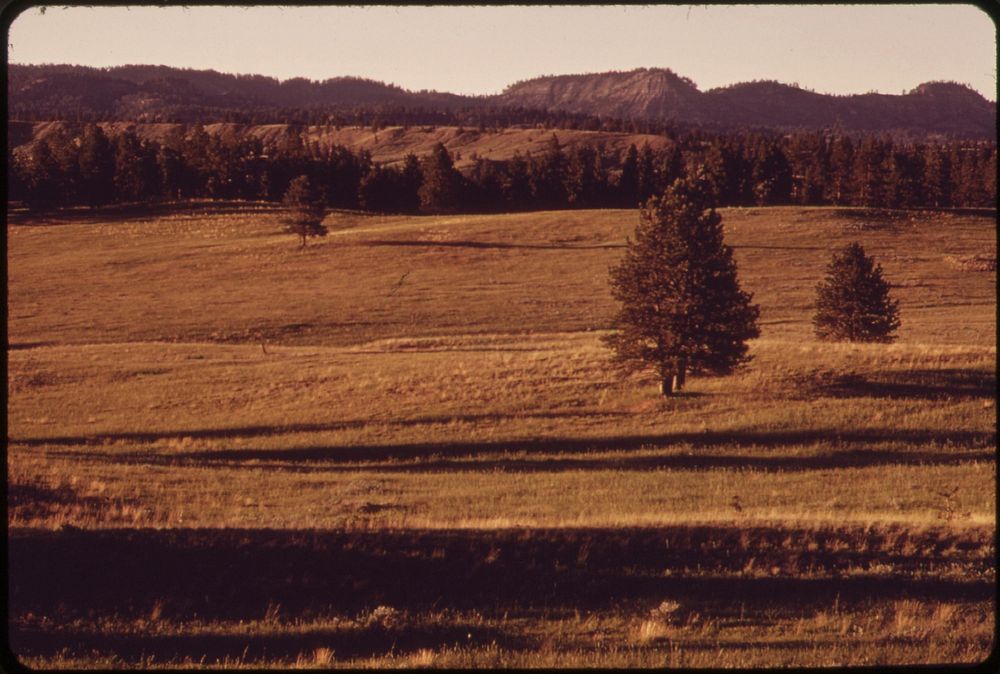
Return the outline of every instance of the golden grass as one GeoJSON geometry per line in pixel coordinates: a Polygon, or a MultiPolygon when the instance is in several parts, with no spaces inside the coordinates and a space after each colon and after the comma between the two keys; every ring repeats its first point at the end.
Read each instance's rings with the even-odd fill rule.
{"type": "MultiPolygon", "coordinates": [[[[385,217],[340,213],[329,216],[326,224],[338,232],[302,251],[280,229],[277,213],[159,215],[143,221],[84,221],[49,226],[9,226],[9,335],[12,343],[102,343],[140,340],[253,342],[259,333],[271,344],[354,345],[377,339],[517,332],[557,332],[607,328],[615,307],[607,287],[607,269],[621,254],[621,244],[637,223],[634,211],[551,212],[492,216],[385,217]]],[[[728,240],[735,248],[742,281],[761,305],[763,337],[810,340],[809,306],[833,248],[856,238],[881,262],[901,301],[901,341],[912,343],[995,345],[995,272],[967,273],[950,266],[945,255],[995,254],[993,221],[985,217],[919,214],[903,231],[842,232],[844,221],[865,216],[856,210],[776,208],[751,210],[723,209],[728,240]]]]}
{"type": "MultiPolygon", "coordinates": [[[[904,599],[885,606],[870,605],[844,609],[833,606],[802,617],[791,615],[740,618],[736,616],[705,617],[694,614],[682,621],[670,624],[619,613],[584,613],[563,618],[534,621],[482,619],[472,615],[426,615],[410,617],[414,625],[467,623],[473,630],[489,629],[517,633],[529,630],[552,641],[530,653],[493,640],[464,639],[468,643],[395,650],[391,655],[337,659],[334,649],[318,646],[283,657],[256,657],[237,652],[219,657],[161,662],[154,658],[141,662],[142,668],[265,668],[558,667],[750,667],[890,665],[898,662],[927,661],[976,663],[984,659],[992,639],[992,608],[982,604],[951,605],[949,620],[940,622],[932,606],[904,599]],[[786,648],[785,640],[807,641],[807,648],[786,648]],[[955,639],[956,629],[963,637],[955,639]]],[[[371,634],[358,619],[342,618],[276,625],[254,623],[201,625],[106,624],[107,632],[191,634],[245,633],[249,638],[296,635],[306,643],[331,633],[362,639],[371,634]]],[[[66,668],[133,668],[140,662],[112,657],[73,658],[25,658],[26,665],[66,668]]]]}
{"type": "MultiPolygon", "coordinates": [[[[731,378],[691,378],[686,394],[664,400],[650,377],[617,378],[601,341],[614,310],[606,277],[636,219],[634,212],[603,211],[433,217],[329,216],[332,235],[302,252],[280,229],[272,208],[217,207],[213,212],[179,211],[113,221],[90,215],[9,225],[8,523],[18,535],[58,538],[79,529],[110,534],[240,530],[262,534],[325,530],[387,536],[419,531],[479,537],[546,531],[616,532],[713,526],[779,534],[778,554],[750,532],[737,566],[711,577],[755,583],[830,575],[797,562],[811,555],[868,554],[869,563],[841,568],[842,578],[924,583],[916,595],[876,594],[868,604],[761,607],[749,601],[746,620],[731,605],[687,606],[667,615],[650,613],[666,600],[572,614],[511,603],[474,613],[435,613],[422,606],[378,606],[319,622],[292,617],[277,601],[240,620],[202,621],[152,600],[136,618],[107,614],[14,611],[14,624],[49,640],[22,658],[33,667],[148,667],[776,666],[977,661],[988,651],[993,618],[984,601],[938,588],[993,582],[990,539],[995,525],[995,272],[967,272],[948,262],[962,256],[995,255],[993,219],[965,215],[916,213],[885,227],[855,227],[871,214],[849,209],[727,209],[722,213],[744,285],[761,305],[762,337],[751,344],[752,364],[731,378]],[[809,317],[812,294],[834,247],[858,238],[882,264],[902,304],[900,340],[892,345],[826,344],[812,339],[809,317]],[[189,654],[151,646],[142,660],[123,645],[157,635],[191,644],[189,654]],[[280,657],[229,646],[252,633],[259,644],[289,643],[280,657]],[[48,647],[92,638],[119,645],[91,651],[48,647]],[[345,648],[359,634],[373,642],[369,654],[345,648]]],[[[515,550],[494,541],[473,564],[502,565],[515,550]]],[[[695,565],[665,566],[661,578],[695,581],[705,576],[695,565]]],[[[592,565],[584,545],[569,568],[592,565]]]]}
{"type": "Polygon", "coordinates": [[[267,526],[280,528],[345,526],[440,527],[582,526],[732,521],[991,523],[995,505],[992,453],[995,412],[989,386],[995,351],[992,347],[808,345],[762,340],[754,346],[755,366],[734,378],[693,380],[689,395],[661,401],[650,382],[618,380],[609,373],[597,334],[386,341],[355,347],[277,347],[264,354],[255,346],[148,344],[43,347],[10,353],[9,481],[76,496],[43,507],[13,505],[11,522],[35,526],[267,526]]]}

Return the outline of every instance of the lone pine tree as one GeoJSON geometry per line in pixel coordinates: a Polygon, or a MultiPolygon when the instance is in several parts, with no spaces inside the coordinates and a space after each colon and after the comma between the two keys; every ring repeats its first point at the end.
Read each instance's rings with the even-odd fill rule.
{"type": "Polygon", "coordinates": [[[752,296],[740,289],[731,248],[724,244],[721,216],[710,206],[703,180],[677,180],[659,197],[652,197],[640,211],[640,221],[633,239],[629,239],[623,260],[610,271],[612,295],[622,304],[615,321],[619,330],[604,339],[614,352],[614,360],[627,372],[653,367],[661,378],[661,393],[667,395],[683,388],[687,373],[725,375],[749,360],[747,341],[758,336],[759,307],[751,303],[752,296]]]}
{"type": "Polygon", "coordinates": [[[307,176],[301,174],[291,182],[283,198],[283,203],[287,210],[284,220],[287,232],[297,234],[300,238],[302,247],[306,246],[307,237],[326,236],[328,229],[321,224],[326,214],[325,206],[322,199],[318,193],[312,186],[307,176]]]}
{"type": "Polygon", "coordinates": [[[900,324],[898,316],[898,302],[891,298],[889,293],[890,285],[883,278],[881,265],[877,264],[872,257],[867,256],[860,243],[854,242],[835,252],[827,269],[827,277],[817,285],[816,312],[813,319],[815,333],[820,339],[859,342],[892,342],[895,338],[894,333],[900,324]]]}

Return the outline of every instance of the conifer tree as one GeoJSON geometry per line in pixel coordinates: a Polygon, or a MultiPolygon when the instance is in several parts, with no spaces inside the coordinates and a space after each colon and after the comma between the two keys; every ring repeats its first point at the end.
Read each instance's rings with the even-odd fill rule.
{"type": "Polygon", "coordinates": [[[853,172],[855,149],[849,137],[845,136],[838,136],[831,142],[830,157],[830,176],[826,186],[825,199],[831,203],[838,205],[854,202],[853,184],[854,186],[853,172]]]}
{"type": "Polygon", "coordinates": [[[579,145],[572,150],[569,160],[566,179],[567,204],[572,207],[591,207],[600,196],[600,191],[596,167],[598,159],[596,151],[592,147],[585,145],[579,145]]]}
{"type": "Polygon", "coordinates": [[[78,163],[79,163],[80,192],[84,203],[92,207],[108,203],[113,198],[113,181],[115,173],[115,149],[101,128],[95,124],[87,124],[84,128],[80,140],[78,163]]]}
{"type": "Polygon", "coordinates": [[[328,230],[322,223],[326,213],[325,205],[306,175],[300,175],[291,182],[283,198],[283,203],[288,210],[284,220],[287,227],[285,231],[298,235],[301,240],[301,247],[306,247],[307,237],[325,236],[328,230]]]}
{"type": "Polygon", "coordinates": [[[817,285],[816,311],[813,321],[816,336],[823,340],[861,342],[892,342],[895,338],[893,334],[900,324],[898,316],[898,302],[892,299],[889,294],[890,284],[883,279],[881,266],[868,256],[860,244],[855,242],[834,253],[825,279],[817,285]]]}
{"type": "Polygon", "coordinates": [[[660,377],[663,395],[682,389],[687,373],[725,375],[749,360],[747,341],[758,336],[758,307],[751,303],[751,295],[741,290],[731,248],[724,244],[721,217],[711,208],[704,179],[676,180],[661,197],[652,197],[640,211],[640,222],[620,264],[610,270],[612,295],[622,304],[615,321],[619,331],[604,339],[614,352],[614,360],[628,372],[652,367],[660,377]]]}
{"type": "Polygon", "coordinates": [[[507,208],[515,211],[528,210],[532,205],[532,200],[529,169],[529,162],[515,150],[513,157],[507,164],[506,171],[502,181],[502,189],[507,208]]]}
{"type": "Polygon", "coordinates": [[[455,169],[450,155],[442,143],[437,143],[431,152],[421,162],[422,182],[418,192],[421,211],[427,213],[452,213],[457,211],[461,203],[462,175],[455,169]]]}
{"type": "Polygon", "coordinates": [[[48,140],[43,139],[33,144],[30,156],[21,164],[23,168],[24,198],[27,205],[30,209],[40,212],[50,210],[62,205],[65,180],[57,158],[48,140]]]}
{"type": "Polygon", "coordinates": [[[181,198],[185,171],[183,156],[174,148],[164,145],[159,148],[156,157],[157,166],[161,188],[161,196],[171,200],[181,198]]]}
{"type": "Polygon", "coordinates": [[[856,205],[868,207],[877,207],[884,206],[886,198],[887,180],[884,169],[884,163],[891,150],[891,142],[883,142],[879,139],[872,137],[866,137],[859,145],[854,156],[854,171],[853,175],[856,191],[856,205]]]}
{"type": "Polygon", "coordinates": [[[401,193],[399,196],[400,203],[403,211],[409,213],[416,213],[419,209],[420,203],[419,194],[419,190],[422,183],[422,174],[419,160],[413,153],[409,153],[405,158],[402,170],[402,183],[400,187],[401,193]]]}
{"type": "Polygon", "coordinates": [[[618,184],[619,205],[626,208],[634,208],[639,201],[639,161],[638,150],[634,144],[630,144],[622,161],[618,184]]]}
{"type": "Polygon", "coordinates": [[[925,205],[935,208],[940,208],[950,206],[952,202],[951,195],[951,167],[948,153],[935,143],[927,148],[924,160],[924,170],[922,190],[924,195],[925,205]]]}
{"type": "Polygon", "coordinates": [[[543,154],[530,163],[530,181],[532,193],[536,204],[542,208],[557,208],[564,207],[567,202],[567,191],[565,187],[567,160],[556,135],[554,133],[547,143],[543,154]]]}
{"type": "Polygon", "coordinates": [[[678,179],[683,179],[686,175],[684,160],[683,154],[676,143],[672,143],[662,151],[659,160],[657,188],[656,192],[661,192],[668,186],[678,179]]]}
{"type": "Polygon", "coordinates": [[[656,191],[656,184],[655,155],[650,145],[646,141],[639,152],[637,159],[637,169],[636,184],[639,202],[644,204],[656,191]]]}
{"type": "Polygon", "coordinates": [[[118,201],[127,202],[147,201],[158,190],[159,172],[155,160],[148,147],[142,144],[134,129],[130,128],[116,137],[114,148],[114,174],[113,183],[115,195],[118,201]]]}
{"type": "Polygon", "coordinates": [[[396,202],[399,195],[400,177],[395,169],[377,165],[366,174],[359,185],[359,204],[364,211],[388,213],[401,211],[396,202]]]}

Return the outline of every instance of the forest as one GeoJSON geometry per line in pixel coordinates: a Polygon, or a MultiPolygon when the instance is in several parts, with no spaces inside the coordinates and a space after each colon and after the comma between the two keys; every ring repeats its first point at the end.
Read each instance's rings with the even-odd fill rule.
{"type": "Polygon", "coordinates": [[[675,134],[662,149],[632,145],[619,153],[580,143],[563,145],[554,131],[543,152],[519,154],[506,161],[479,159],[463,172],[455,168],[453,155],[441,144],[425,157],[410,156],[395,165],[375,163],[368,152],[341,146],[322,148],[309,140],[303,127],[291,127],[273,143],[250,137],[225,138],[207,133],[201,123],[178,128],[160,142],[141,139],[132,128],[110,135],[95,123],[84,123],[71,132],[63,129],[14,152],[9,164],[9,198],[37,211],[63,207],[199,198],[279,201],[293,178],[304,174],[320,189],[328,207],[387,213],[482,213],[556,209],[634,207],[680,177],[702,171],[719,206],[836,205],[890,208],[990,207],[996,202],[996,143],[984,141],[915,142],[884,136],[853,136],[829,133],[701,132],[675,134]]]}

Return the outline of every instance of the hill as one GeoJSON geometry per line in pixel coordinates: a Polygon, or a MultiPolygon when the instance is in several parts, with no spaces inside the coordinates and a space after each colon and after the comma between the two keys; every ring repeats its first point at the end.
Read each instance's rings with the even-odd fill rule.
{"type": "Polygon", "coordinates": [[[701,92],[692,81],[664,69],[640,69],[634,71],[538,78],[510,86],[499,97],[505,104],[531,106],[628,118],[676,119],[691,124],[706,124],[724,127],[749,126],[779,128],[840,128],[847,131],[874,131],[905,130],[977,138],[995,138],[996,106],[968,87],[952,83],[926,83],[903,95],[869,94],[842,96],[824,95],[772,81],[748,82],[701,92]]]}
{"type": "Polygon", "coordinates": [[[700,93],[694,83],[667,70],[657,69],[642,69],[628,72],[613,72],[590,75],[567,75],[537,78],[511,85],[498,97],[507,104],[589,113],[613,117],[695,120],[700,116],[700,93]]]}
{"type": "Polygon", "coordinates": [[[298,77],[284,81],[257,75],[231,75],[208,70],[177,69],[164,66],[124,66],[102,69],[65,65],[10,65],[8,71],[8,100],[11,119],[56,120],[91,118],[126,121],[225,121],[235,114],[265,111],[271,116],[288,117],[294,111],[331,111],[366,107],[383,112],[400,109],[443,112],[464,109],[525,108],[624,119],[636,119],[725,128],[752,127],[787,129],[837,128],[861,132],[899,131],[914,134],[940,134],[964,138],[996,138],[996,105],[969,88],[955,83],[928,82],[903,95],[869,94],[830,96],[775,82],[749,82],[702,92],[692,81],[661,67],[620,72],[542,77],[515,83],[498,95],[473,97],[432,91],[412,92],[397,86],[354,77],[339,77],[317,82],[298,77]]]}
{"type": "Polygon", "coordinates": [[[23,65],[11,64],[8,73],[9,95],[13,104],[18,105],[87,110],[132,119],[142,114],[175,106],[199,106],[207,108],[234,109],[243,106],[299,107],[348,104],[390,104],[447,107],[465,102],[465,97],[434,92],[413,93],[396,86],[357,77],[337,77],[318,82],[300,78],[284,80],[258,75],[231,75],[208,70],[181,69],[167,66],[133,65],[101,69],[69,65],[23,65]]]}

